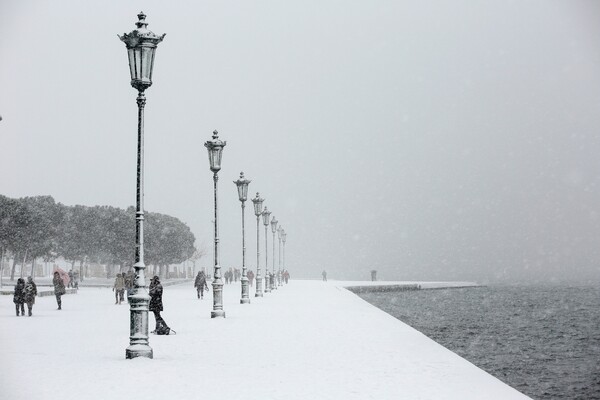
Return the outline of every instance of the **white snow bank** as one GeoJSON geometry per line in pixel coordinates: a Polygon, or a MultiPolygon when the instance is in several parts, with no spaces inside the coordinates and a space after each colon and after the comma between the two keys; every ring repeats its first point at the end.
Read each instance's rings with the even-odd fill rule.
{"type": "MultiPolygon", "coordinates": [[[[174,336],[150,336],[150,344],[154,351],[154,359],[125,360],[129,329],[129,308],[127,304],[115,305],[113,292],[106,288],[82,288],[77,295],[63,296],[63,311],[57,311],[54,297],[38,298],[33,317],[15,317],[12,296],[0,296],[0,359],[3,367],[0,376],[0,397],[13,400],[128,399],[271,399],[526,399],[523,395],[410,327],[371,305],[333,282],[307,281],[290,281],[290,284],[260,298],[252,297],[249,305],[239,305],[240,285],[225,285],[223,298],[227,319],[211,319],[212,293],[199,301],[191,284],[165,287],[163,317],[178,334],[174,336]]],[[[150,330],[154,329],[154,317],[150,316],[150,330]]]]}

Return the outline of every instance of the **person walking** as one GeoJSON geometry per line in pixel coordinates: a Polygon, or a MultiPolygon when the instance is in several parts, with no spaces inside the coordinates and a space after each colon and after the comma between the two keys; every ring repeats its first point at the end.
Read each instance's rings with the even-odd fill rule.
{"type": "Polygon", "coordinates": [[[160,312],[163,311],[163,307],[162,298],[163,288],[160,282],[159,277],[155,275],[151,280],[149,287],[150,302],[149,303],[149,311],[152,311],[154,314],[156,323],[155,330],[150,333],[159,333],[161,327],[164,323],[164,321],[160,315],[160,312]]]}
{"type": "Polygon", "coordinates": [[[125,274],[117,273],[113,287],[113,291],[115,292],[115,304],[122,304],[120,303],[124,300],[125,282],[123,275],[125,274]]]}
{"type": "Polygon", "coordinates": [[[73,275],[73,271],[72,269],[68,271],[69,280],[68,287],[74,287],[73,275]]]}
{"type": "Polygon", "coordinates": [[[204,290],[209,290],[206,280],[206,277],[204,272],[203,271],[199,271],[195,279],[194,286],[196,288],[198,297],[199,299],[203,299],[204,290]]]}
{"type": "Polygon", "coordinates": [[[63,280],[60,276],[59,272],[55,270],[53,277],[53,281],[54,291],[58,307],[58,310],[62,310],[62,305],[61,296],[65,294],[66,292],[65,285],[63,280]]]}
{"type": "Polygon", "coordinates": [[[13,301],[15,304],[16,312],[16,316],[20,315],[19,310],[22,316],[25,316],[24,304],[25,302],[25,282],[23,278],[18,278],[17,283],[14,289],[14,294],[13,301]]]}
{"type": "Polygon", "coordinates": [[[37,287],[30,275],[27,279],[27,283],[25,283],[24,290],[24,299],[27,304],[28,310],[28,316],[32,316],[32,307],[35,302],[35,298],[37,295],[37,287]]]}
{"type": "Polygon", "coordinates": [[[283,274],[285,282],[285,284],[288,284],[289,278],[290,276],[288,271],[286,269],[283,274]]]}
{"type": "Polygon", "coordinates": [[[254,272],[252,270],[248,270],[246,276],[247,274],[247,279],[248,277],[250,287],[254,286],[253,285],[254,276],[254,272]]]}
{"type": "Polygon", "coordinates": [[[131,269],[125,274],[124,279],[125,286],[127,293],[127,300],[129,304],[129,298],[133,291],[133,284],[134,278],[132,270],[131,269]]]}
{"type": "Polygon", "coordinates": [[[79,279],[80,281],[80,275],[78,270],[75,270],[73,273],[73,287],[76,289],[78,289],[79,279]]]}
{"type": "Polygon", "coordinates": [[[322,272],[322,279],[323,281],[327,281],[327,273],[324,269],[322,272]]]}

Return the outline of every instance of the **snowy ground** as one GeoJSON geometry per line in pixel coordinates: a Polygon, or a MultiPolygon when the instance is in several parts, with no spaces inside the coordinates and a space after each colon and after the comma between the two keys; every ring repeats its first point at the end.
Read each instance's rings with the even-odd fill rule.
{"type": "MultiPolygon", "coordinates": [[[[406,325],[342,288],[340,282],[290,281],[290,284],[260,298],[252,297],[249,305],[239,305],[239,285],[226,285],[223,293],[227,319],[211,319],[212,293],[199,301],[191,283],[165,287],[163,301],[165,306],[164,319],[178,334],[174,336],[150,336],[150,344],[154,351],[154,359],[125,360],[129,329],[129,308],[127,304],[115,305],[112,291],[107,288],[82,288],[77,295],[63,296],[63,311],[57,311],[54,297],[37,298],[33,317],[15,317],[12,296],[0,296],[0,357],[2,368],[0,376],[0,398],[13,400],[26,399],[182,399],[377,399],[527,399],[523,395],[406,325]]],[[[151,330],[155,324],[151,315],[151,330]]]]}

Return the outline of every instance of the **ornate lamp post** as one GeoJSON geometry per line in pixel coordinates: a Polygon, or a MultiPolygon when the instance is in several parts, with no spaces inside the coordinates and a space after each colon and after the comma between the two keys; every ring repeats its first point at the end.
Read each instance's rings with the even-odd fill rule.
{"type": "Polygon", "coordinates": [[[255,198],[251,200],[254,204],[254,210],[256,218],[257,228],[257,261],[256,284],[256,288],[255,297],[263,297],[262,284],[262,280],[260,266],[260,255],[259,236],[260,232],[259,228],[260,222],[260,217],[262,213],[262,204],[264,199],[260,197],[258,191],[255,198]]]}
{"type": "Polygon", "coordinates": [[[281,249],[282,237],[283,229],[280,224],[277,230],[279,243],[278,250],[278,265],[277,282],[278,286],[282,286],[281,277],[281,272],[282,274],[281,267],[281,249]]]}
{"type": "Polygon", "coordinates": [[[273,265],[272,269],[273,273],[271,282],[270,282],[272,290],[277,289],[277,285],[275,283],[275,234],[277,230],[277,228],[278,220],[273,216],[270,223],[273,235],[273,240],[272,244],[273,250],[273,259],[272,263],[273,265]]]}
{"type": "Polygon", "coordinates": [[[282,234],[283,250],[283,268],[284,272],[286,270],[285,265],[285,249],[286,239],[287,233],[283,230],[282,229],[282,234]]]}
{"type": "Polygon", "coordinates": [[[157,44],[161,42],[165,35],[157,35],[147,29],[146,16],[143,12],[139,12],[136,24],[137,28],[128,34],[126,33],[119,37],[126,45],[129,61],[131,80],[131,86],[138,90],[137,102],[138,108],[138,133],[136,211],[136,243],[134,267],[135,271],[132,293],[129,297],[130,303],[130,344],[126,350],[126,359],[141,357],[153,358],[153,349],[149,346],[148,333],[148,308],[150,299],[147,293],[142,289],[146,287],[145,276],[143,230],[144,212],[143,200],[144,194],[143,184],[144,180],[144,109],[146,101],[144,91],[152,85],[152,75],[154,59],[157,44]]]}
{"type": "Polygon", "coordinates": [[[268,235],[267,237],[268,231],[267,231],[269,224],[269,218],[271,213],[265,205],[263,212],[262,211],[263,222],[265,229],[265,292],[270,293],[270,282],[268,270],[268,235]]]}
{"type": "Polygon", "coordinates": [[[225,318],[225,312],[223,309],[223,302],[222,295],[223,281],[222,283],[219,261],[219,246],[218,223],[218,204],[217,191],[218,173],[221,168],[222,151],[226,144],[226,141],[221,141],[218,137],[218,130],[213,132],[212,140],[207,141],[204,145],[208,151],[210,165],[210,169],[213,173],[214,191],[214,267],[212,287],[213,287],[213,309],[211,313],[211,318],[221,317],[225,318]]]}
{"type": "Polygon", "coordinates": [[[242,215],[242,275],[241,279],[242,289],[240,304],[246,304],[250,303],[249,294],[249,288],[246,268],[245,261],[246,250],[245,241],[245,202],[247,199],[248,186],[251,181],[244,178],[244,173],[240,172],[240,178],[236,181],[234,181],[237,187],[239,199],[241,203],[242,215]]]}

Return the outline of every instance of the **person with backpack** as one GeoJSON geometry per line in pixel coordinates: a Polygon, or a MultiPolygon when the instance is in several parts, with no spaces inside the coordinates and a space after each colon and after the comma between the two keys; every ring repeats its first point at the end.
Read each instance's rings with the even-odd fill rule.
{"type": "Polygon", "coordinates": [[[19,316],[19,309],[21,312],[21,316],[25,316],[24,304],[25,302],[25,282],[23,278],[18,278],[17,283],[14,289],[14,293],[13,302],[15,303],[16,311],[16,316],[19,316]]]}
{"type": "Polygon", "coordinates": [[[204,290],[209,290],[206,280],[206,277],[204,272],[203,271],[199,271],[195,279],[194,286],[197,290],[197,294],[199,299],[203,299],[204,290]]]}
{"type": "Polygon", "coordinates": [[[58,271],[55,271],[53,277],[53,281],[54,291],[58,307],[58,310],[62,310],[62,305],[61,296],[65,294],[66,294],[65,284],[58,271]]]}
{"type": "Polygon", "coordinates": [[[37,287],[33,280],[31,276],[29,276],[25,285],[24,290],[24,299],[27,304],[28,310],[28,315],[32,317],[32,307],[35,302],[35,298],[37,294],[37,287]]]}

